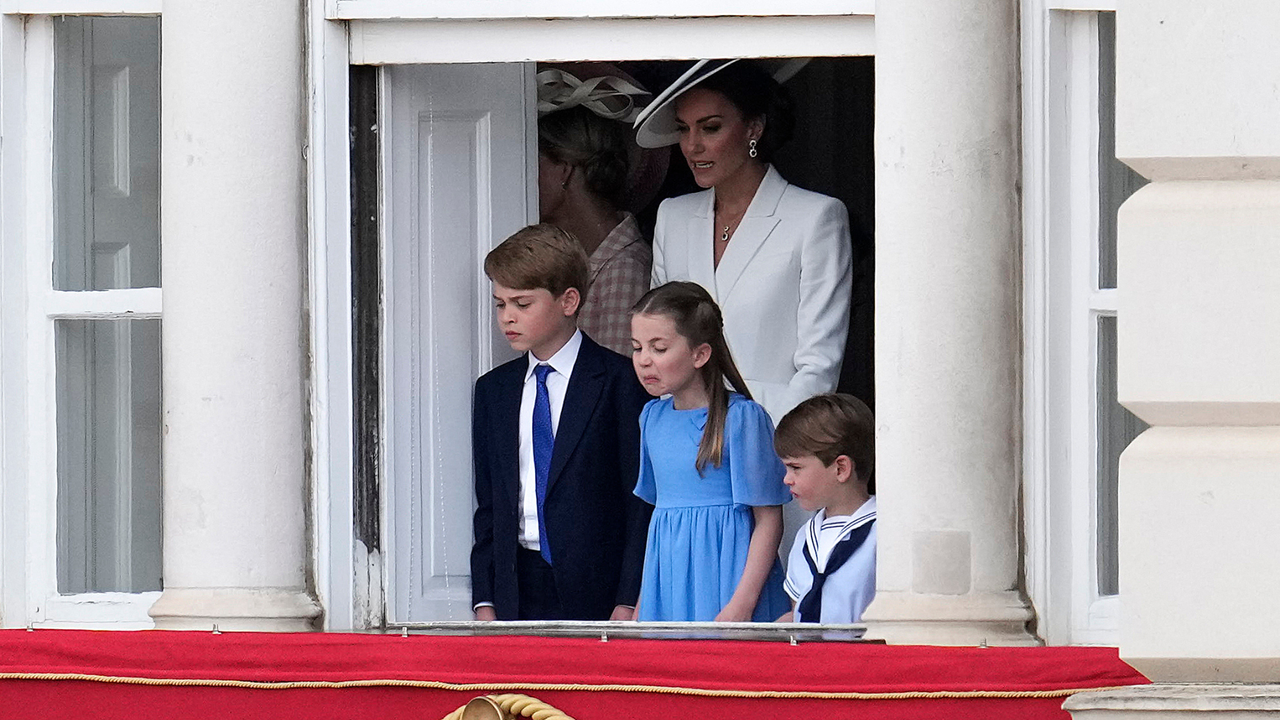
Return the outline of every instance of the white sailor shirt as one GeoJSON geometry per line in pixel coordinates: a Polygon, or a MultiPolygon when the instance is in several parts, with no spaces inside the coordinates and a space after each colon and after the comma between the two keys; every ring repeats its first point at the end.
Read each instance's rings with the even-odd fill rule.
{"type": "Polygon", "coordinates": [[[851,516],[827,517],[823,508],[798,531],[790,553],[784,588],[796,606],[795,621],[800,622],[857,623],[875,595],[876,517],[876,499],[873,495],[851,516]],[[855,530],[872,522],[865,540],[843,565],[830,572],[822,589],[821,619],[801,617],[800,604],[813,585],[814,575],[803,551],[807,547],[819,571],[824,571],[834,548],[855,530]]]}

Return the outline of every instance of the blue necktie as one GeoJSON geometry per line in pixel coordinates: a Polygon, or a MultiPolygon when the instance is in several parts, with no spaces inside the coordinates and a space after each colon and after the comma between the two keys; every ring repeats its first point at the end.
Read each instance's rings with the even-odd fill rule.
{"type": "Polygon", "coordinates": [[[540,541],[540,554],[547,563],[552,564],[544,508],[554,444],[554,439],[548,389],[546,383],[547,376],[553,369],[547,364],[538,364],[534,370],[537,382],[536,395],[532,418],[532,439],[535,474],[535,491],[540,541]]]}

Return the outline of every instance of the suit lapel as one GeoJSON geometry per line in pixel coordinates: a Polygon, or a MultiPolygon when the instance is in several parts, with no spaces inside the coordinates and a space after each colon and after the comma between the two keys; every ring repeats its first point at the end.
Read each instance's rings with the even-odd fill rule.
{"type": "Polygon", "coordinates": [[[714,196],[713,192],[705,192],[706,200],[702,205],[699,212],[688,219],[687,237],[689,241],[685,243],[688,254],[689,279],[703,286],[718,302],[717,277],[713,254],[714,250],[712,240],[714,231],[713,224],[714,218],[712,207],[714,196]]]}
{"type": "Polygon", "coordinates": [[[501,378],[501,386],[497,394],[495,411],[496,419],[494,456],[502,465],[502,470],[494,475],[503,479],[504,485],[503,491],[512,507],[520,508],[519,449],[519,417],[523,386],[523,373],[527,366],[527,354],[524,363],[512,363],[510,371],[501,378]]]}
{"type": "Polygon", "coordinates": [[[588,425],[603,388],[604,370],[597,357],[600,347],[584,334],[579,352],[567,389],[556,434],[548,480],[548,492],[557,482],[569,458],[580,441],[588,425]]]}
{"type": "Polygon", "coordinates": [[[782,195],[788,184],[770,164],[743,218],[728,245],[714,274],[719,293],[717,299],[721,304],[725,302],[750,262],[778,224],[781,218],[775,213],[782,195]]]}

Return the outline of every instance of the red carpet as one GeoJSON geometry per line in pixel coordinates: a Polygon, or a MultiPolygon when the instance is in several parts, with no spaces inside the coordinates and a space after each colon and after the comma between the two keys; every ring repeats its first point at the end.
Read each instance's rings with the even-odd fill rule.
{"type": "Polygon", "coordinates": [[[7,718],[296,718],[346,720],[435,720],[479,694],[524,691],[577,718],[739,718],[763,716],[833,718],[1069,718],[1059,707],[1072,690],[1146,683],[1112,648],[949,648],[847,644],[613,639],[609,641],[523,637],[471,638],[391,635],[40,631],[0,631],[0,716],[7,718]]]}

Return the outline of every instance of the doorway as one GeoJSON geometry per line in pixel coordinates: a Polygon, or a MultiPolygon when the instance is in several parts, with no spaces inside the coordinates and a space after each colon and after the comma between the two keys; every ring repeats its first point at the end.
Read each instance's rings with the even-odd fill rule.
{"type": "MultiPolygon", "coordinates": [[[[355,398],[379,398],[378,419],[356,418],[356,447],[381,454],[381,469],[356,459],[355,498],[379,498],[387,590],[386,623],[471,619],[468,557],[471,543],[470,388],[476,376],[512,356],[494,327],[488,285],[480,266],[485,251],[520,227],[537,220],[536,68],[531,62],[478,65],[403,65],[352,75],[352,97],[377,104],[377,142],[361,144],[358,123],[353,161],[353,218],[378,217],[376,232],[353,233],[353,268],[357,313],[367,324],[355,341],[356,364],[374,370],[356,375],[355,398]],[[376,330],[367,326],[371,304],[375,302],[376,330]],[[378,242],[378,259],[370,261],[370,242],[378,242]],[[361,83],[376,82],[376,92],[361,91],[361,83]],[[375,181],[379,192],[366,192],[375,181]]],[[[874,159],[873,155],[874,61],[872,57],[813,58],[786,84],[797,104],[797,134],[774,158],[779,172],[793,184],[843,200],[850,214],[854,264],[852,316],[839,388],[873,405],[874,159]]],[[[698,189],[677,148],[672,147],[668,174],[654,200],[636,213],[645,237],[650,238],[660,200],[698,189]]],[[[614,63],[656,94],[690,65],[689,61],[629,61],[614,63]]]]}

